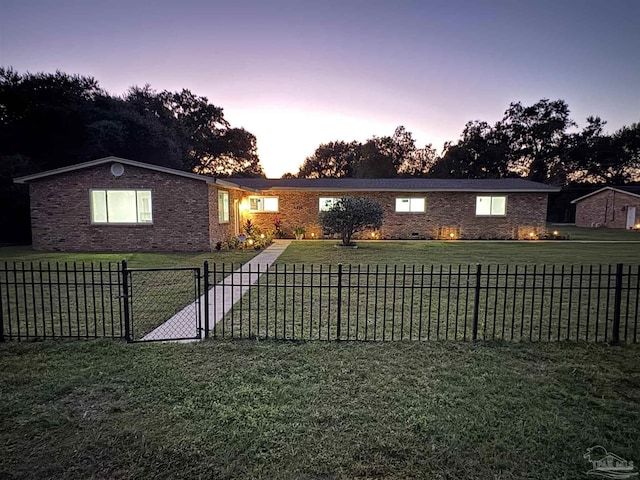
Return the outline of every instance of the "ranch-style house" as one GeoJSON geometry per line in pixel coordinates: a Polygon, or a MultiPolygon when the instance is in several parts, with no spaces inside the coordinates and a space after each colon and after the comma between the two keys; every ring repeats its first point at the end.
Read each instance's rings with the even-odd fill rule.
{"type": "Polygon", "coordinates": [[[325,238],[317,220],[319,213],[344,196],[368,196],[384,207],[384,224],[378,231],[365,232],[362,236],[372,239],[514,239],[535,238],[545,231],[548,193],[559,192],[559,188],[521,179],[431,179],[417,178],[361,179],[352,178],[324,179],[215,178],[115,157],[107,157],[83,163],[18,178],[14,182],[28,184],[30,191],[33,247],[39,250],[72,251],[206,251],[216,248],[217,244],[241,233],[243,224],[249,220],[264,231],[273,230],[277,218],[285,233],[291,235],[294,227],[304,227],[306,238],[325,238]]]}

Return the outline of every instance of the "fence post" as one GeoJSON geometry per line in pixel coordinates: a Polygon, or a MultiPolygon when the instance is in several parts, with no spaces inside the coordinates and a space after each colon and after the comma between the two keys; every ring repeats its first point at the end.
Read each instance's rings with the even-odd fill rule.
{"type": "Polygon", "coordinates": [[[203,276],[204,274],[204,321],[205,327],[204,338],[207,339],[209,338],[209,294],[209,265],[207,259],[204,262],[203,276]]]}
{"type": "Polygon", "coordinates": [[[473,321],[472,340],[475,341],[477,340],[478,328],[479,310],[480,298],[481,276],[481,265],[477,263],[476,270],[476,281],[474,297],[473,321]]]}
{"type": "Polygon", "coordinates": [[[622,291],[623,269],[623,264],[619,263],[616,266],[616,272],[615,293],[614,304],[612,340],[612,344],[618,344],[620,341],[619,335],[620,327],[621,307],[622,299],[622,291]]]}
{"type": "MultiPolygon", "coordinates": [[[[0,343],[5,341],[4,328],[4,311],[2,299],[2,283],[0,280],[0,343]]],[[[4,273],[6,274],[6,270],[4,273]]]]}
{"type": "Polygon", "coordinates": [[[129,288],[128,275],[127,264],[126,260],[122,260],[122,286],[123,292],[122,297],[124,301],[123,309],[125,318],[124,319],[125,335],[125,339],[127,342],[131,342],[130,331],[130,322],[129,299],[129,288]]]}
{"type": "Polygon", "coordinates": [[[342,265],[340,262],[338,265],[338,273],[337,296],[337,339],[339,342],[341,335],[341,316],[342,304],[341,306],[342,300],[342,265]]]}

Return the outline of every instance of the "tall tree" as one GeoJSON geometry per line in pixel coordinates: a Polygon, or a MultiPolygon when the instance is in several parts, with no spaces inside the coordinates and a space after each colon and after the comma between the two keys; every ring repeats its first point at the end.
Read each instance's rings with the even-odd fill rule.
{"type": "Polygon", "coordinates": [[[455,145],[445,144],[444,155],[436,161],[428,176],[437,177],[464,178],[502,178],[510,175],[508,154],[509,146],[508,139],[500,122],[493,126],[483,121],[473,121],[466,124],[460,140],[455,145]]]}
{"type": "Polygon", "coordinates": [[[566,182],[568,171],[564,162],[568,147],[568,141],[567,132],[568,128],[577,125],[569,116],[569,108],[564,100],[551,101],[547,99],[543,99],[533,105],[526,107],[519,102],[511,103],[505,114],[501,124],[509,140],[510,169],[519,175],[524,176],[533,181],[562,184],[566,182]]]}
{"type": "Polygon", "coordinates": [[[354,168],[360,157],[361,143],[354,141],[349,143],[342,141],[336,141],[325,144],[321,144],[316,150],[312,156],[306,158],[299,170],[297,176],[301,178],[329,178],[352,177],[354,168]]]}

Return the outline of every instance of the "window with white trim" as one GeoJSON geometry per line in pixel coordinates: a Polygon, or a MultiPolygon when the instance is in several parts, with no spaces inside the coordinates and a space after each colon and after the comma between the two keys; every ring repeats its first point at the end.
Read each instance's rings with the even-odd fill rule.
{"type": "Polygon", "coordinates": [[[256,196],[249,196],[249,212],[278,212],[279,208],[278,197],[256,196]]]}
{"type": "Polygon", "coordinates": [[[412,198],[396,198],[395,211],[397,212],[424,213],[426,204],[425,202],[425,198],[421,197],[414,197],[412,198]]]}
{"type": "Polygon", "coordinates": [[[338,197],[320,197],[319,200],[319,211],[328,211],[341,199],[338,197]]]}
{"type": "Polygon", "coordinates": [[[219,223],[229,223],[229,193],[226,191],[218,191],[218,207],[219,223]]]}
{"type": "Polygon", "coordinates": [[[100,190],[96,189],[91,191],[91,219],[93,224],[152,224],[152,197],[151,190],[100,190]]]}
{"type": "Polygon", "coordinates": [[[506,204],[507,196],[477,196],[476,203],[476,216],[506,216],[506,204]]]}

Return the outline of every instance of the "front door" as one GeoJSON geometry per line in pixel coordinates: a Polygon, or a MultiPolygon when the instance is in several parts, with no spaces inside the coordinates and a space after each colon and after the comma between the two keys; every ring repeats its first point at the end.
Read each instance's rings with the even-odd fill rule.
{"type": "Polygon", "coordinates": [[[633,228],[635,224],[636,211],[636,207],[629,206],[627,209],[627,215],[626,228],[629,229],[633,228]]]}

